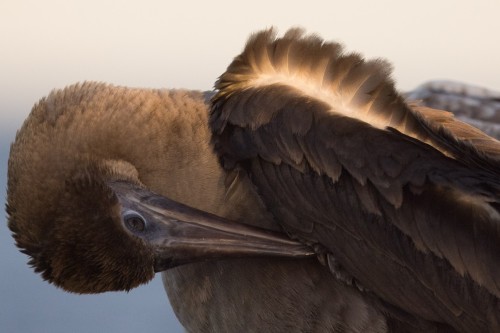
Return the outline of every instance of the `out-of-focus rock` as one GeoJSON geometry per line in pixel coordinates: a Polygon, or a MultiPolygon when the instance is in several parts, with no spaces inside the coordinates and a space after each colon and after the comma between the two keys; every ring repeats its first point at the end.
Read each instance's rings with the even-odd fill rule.
{"type": "Polygon", "coordinates": [[[480,129],[489,135],[494,137],[500,140],[500,92],[495,91],[480,87],[463,83],[448,81],[430,81],[405,94],[408,101],[419,101],[426,106],[453,112],[457,118],[474,126],[480,129]]]}

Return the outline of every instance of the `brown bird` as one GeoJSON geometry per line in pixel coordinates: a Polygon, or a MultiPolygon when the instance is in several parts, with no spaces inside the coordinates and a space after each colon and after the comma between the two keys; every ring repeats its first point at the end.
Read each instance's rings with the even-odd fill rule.
{"type": "Polygon", "coordinates": [[[279,39],[272,29],[255,34],[217,82],[210,106],[201,92],[129,89],[94,83],[79,84],[51,94],[36,105],[15,139],[9,159],[8,202],[9,225],[20,248],[31,257],[30,264],[48,281],[75,293],[90,293],[129,289],[151,280],[155,271],[162,271],[166,290],[178,318],[189,332],[423,332],[483,332],[500,330],[499,222],[500,143],[470,126],[455,120],[450,113],[404,102],[389,76],[390,66],[382,60],[365,61],[357,54],[344,54],[341,46],[293,28],[279,39]]]}

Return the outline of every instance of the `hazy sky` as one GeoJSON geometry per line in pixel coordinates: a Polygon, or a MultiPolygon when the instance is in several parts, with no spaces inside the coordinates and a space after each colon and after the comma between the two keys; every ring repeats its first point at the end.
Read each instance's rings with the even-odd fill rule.
{"type": "Polygon", "coordinates": [[[394,76],[400,89],[410,89],[427,80],[439,78],[460,80],[500,90],[499,60],[500,48],[496,34],[500,31],[500,1],[417,0],[411,1],[392,0],[380,1],[269,1],[254,0],[242,2],[232,1],[155,1],[151,0],[131,1],[93,0],[82,1],[60,0],[2,0],[0,6],[0,120],[10,119],[19,122],[29,110],[34,102],[54,88],[85,80],[97,80],[123,85],[153,87],[180,87],[200,89],[209,89],[234,56],[240,52],[249,34],[254,31],[274,25],[282,32],[292,26],[299,25],[330,40],[342,41],[348,50],[358,51],[369,57],[383,57],[389,59],[395,66],[394,76]]]}

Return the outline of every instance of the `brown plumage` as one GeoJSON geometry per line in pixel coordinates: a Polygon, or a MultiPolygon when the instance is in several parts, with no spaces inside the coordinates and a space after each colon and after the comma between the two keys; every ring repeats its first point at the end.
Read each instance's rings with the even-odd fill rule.
{"type": "Polygon", "coordinates": [[[427,320],[443,321],[461,331],[483,331],[496,328],[500,314],[496,309],[500,288],[499,259],[498,205],[500,185],[499,142],[468,125],[454,120],[451,114],[416,106],[408,106],[395,90],[386,65],[379,61],[365,61],[357,55],[344,55],[338,44],[323,42],[316,37],[304,36],[301,31],[293,30],[277,40],[273,31],[262,32],[251,38],[242,54],[237,57],[217,82],[212,121],[218,151],[227,170],[243,169],[250,175],[265,203],[288,233],[307,242],[318,242],[329,249],[337,262],[363,286],[386,301],[427,320]]]}
{"type": "MultiPolygon", "coordinates": [[[[356,54],[344,54],[341,46],[293,29],[279,39],[271,29],[254,35],[217,82],[210,115],[201,92],[126,89],[88,82],[57,91],[36,105],[12,146],[9,164],[8,201],[9,225],[19,246],[32,257],[31,264],[49,281],[74,292],[101,292],[107,290],[126,290],[149,280],[157,266],[156,253],[150,245],[153,236],[143,237],[142,224],[137,230],[127,225],[123,206],[128,204],[128,192],[143,194],[132,196],[132,207],[150,209],[149,197],[164,196],[196,208],[243,223],[280,232],[314,248],[322,259],[252,258],[201,262],[170,269],[163,273],[165,285],[176,314],[190,332],[273,331],[358,332],[497,331],[500,317],[497,302],[500,295],[499,252],[499,142],[444,112],[406,103],[394,88],[386,61],[366,61],[356,54]]],[[[310,256],[310,251],[278,236],[268,235],[290,256],[310,256]]],[[[153,212],[145,218],[156,226],[159,218],[153,212]]],[[[185,208],[173,212],[177,220],[185,208]]]]}

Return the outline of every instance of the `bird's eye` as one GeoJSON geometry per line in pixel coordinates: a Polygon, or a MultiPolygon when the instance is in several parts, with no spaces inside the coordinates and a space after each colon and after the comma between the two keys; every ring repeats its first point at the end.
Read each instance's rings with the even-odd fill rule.
{"type": "Polygon", "coordinates": [[[144,218],[138,214],[133,212],[130,212],[124,215],[124,221],[128,228],[132,231],[138,232],[142,232],[145,230],[146,226],[146,222],[144,218]]]}

